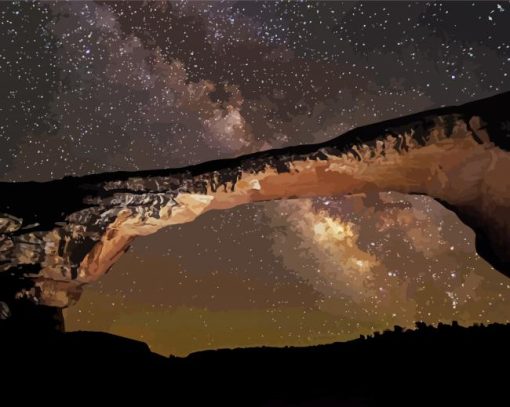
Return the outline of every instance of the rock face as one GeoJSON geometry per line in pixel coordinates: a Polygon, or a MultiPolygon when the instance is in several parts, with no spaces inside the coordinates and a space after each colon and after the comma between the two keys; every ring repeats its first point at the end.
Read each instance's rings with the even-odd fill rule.
{"type": "Polygon", "coordinates": [[[232,159],[214,161],[186,168],[100,174],[45,182],[0,183],[0,318],[11,318],[19,302],[64,308],[78,299],[83,285],[96,280],[106,273],[136,237],[151,234],[164,227],[189,222],[208,210],[229,208],[249,202],[291,198],[338,195],[388,190],[431,196],[452,210],[477,233],[477,251],[499,271],[510,276],[510,178],[510,110],[510,92],[460,106],[438,109],[355,129],[328,142],[267,151],[232,159]]]}

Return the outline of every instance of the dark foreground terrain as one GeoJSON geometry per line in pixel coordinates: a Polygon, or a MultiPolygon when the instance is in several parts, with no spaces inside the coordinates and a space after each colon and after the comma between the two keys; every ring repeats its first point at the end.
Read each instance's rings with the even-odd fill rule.
{"type": "Polygon", "coordinates": [[[255,348],[196,352],[184,358],[166,357],[153,353],[144,343],[104,333],[94,332],[75,332],[43,335],[2,333],[1,358],[2,395],[9,389],[25,387],[26,392],[16,390],[23,398],[39,396],[62,401],[62,392],[71,392],[77,400],[92,394],[114,396],[121,399],[142,395],[146,400],[156,398],[164,405],[309,406],[438,405],[510,405],[509,389],[510,351],[510,325],[495,324],[465,328],[456,324],[433,327],[418,322],[416,330],[404,330],[399,328],[348,342],[301,348],[255,348]]]}

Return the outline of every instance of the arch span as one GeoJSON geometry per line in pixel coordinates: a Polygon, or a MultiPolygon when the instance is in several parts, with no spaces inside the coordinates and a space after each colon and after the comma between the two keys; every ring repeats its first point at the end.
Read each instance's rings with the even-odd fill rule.
{"type": "Polygon", "coordinates": [[[306,197],[341,195],[377,191],[394,191],[432,196],[453,211],[476,232],[478,253],[499,271],[510,277],[510,104],[510,92],[483,100],[424,112],[355,129],[324,143],[266,151],[231,159],[214,161],[184,168],[98,174],[81,177],[70,177],[44,183],[0,183],[0,300],[7,304],[22,301],[62,308],[77,300],[83,285],[96,280],[107,272],[135,237],[151,234],[164,227],[192,221],[207,211],[225,209],[251,202],[306,197]]]}

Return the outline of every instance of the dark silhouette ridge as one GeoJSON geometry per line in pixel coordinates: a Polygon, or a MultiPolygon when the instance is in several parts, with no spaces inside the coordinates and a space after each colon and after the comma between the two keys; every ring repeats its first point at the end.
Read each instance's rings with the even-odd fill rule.
{"type": "Polygon", "coordinates": [[[196,352],[186,357],[165,357],[152,353],[144,343],[100,332],[75,332],[42,336],[36,338],[11,334],[1,336],[0,354],[4,376],[2,383],[19,382],[48,389],[59,389],[73,393],[107,395],[121,398],[139,394],[146,398],[161,398],[172,405],[301,406],[316,406],[445,405],[471,405],[475,401],[490,405],[506,405],[508,401],[507,378],[506,370],[510,361],[510,325],[495,324],[466,327],[440,324],[436,327],[417,322],[417,330],[406,330],[400,327],[347,342],[300,348],[275,348],[267,347],[196,352]],[[34,369],[33,379],[27,378],[27,365],[34,369]],[[22,376],[16,375],[17,370],[24,372],[22,376]],[[499,399],[499,404],[489,404],[499,399]]]}

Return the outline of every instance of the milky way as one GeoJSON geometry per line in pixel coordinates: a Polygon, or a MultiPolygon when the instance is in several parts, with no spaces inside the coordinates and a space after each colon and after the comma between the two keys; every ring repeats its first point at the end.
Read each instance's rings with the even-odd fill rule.
{"type": "MultiPolygon", "coordinates": [[[[460,103],[510,89],[510,3],[259,2],[132,2],[0,3],[1,120],[0,179],[5,180],[42,180],[105,171],[174,167],[271,148],[326,140],[354,127],[434,107],[460,103]]],[[[299,200],[250,205],[222,213],[209,213],[192,224],[177,227],[138,241],[104,280],[89,288],[78,305],[66,311],[68,329],[100,329],[146,340],[157,352],[182,354],[203,348],[263,344],[310,344],[345,339],[398,324],[410,327],[416,319],[431,322],[458,320],[464,323],[510,320],[510,282],[480,259],[474,249],[474,235],[451,213],[429,198],[390,193],[337,199],[299,200]]]]}

